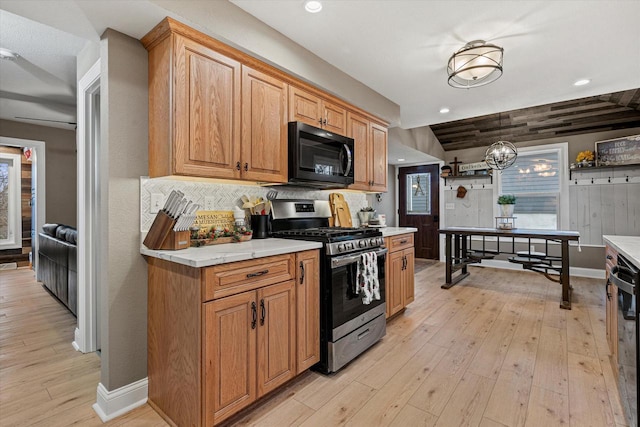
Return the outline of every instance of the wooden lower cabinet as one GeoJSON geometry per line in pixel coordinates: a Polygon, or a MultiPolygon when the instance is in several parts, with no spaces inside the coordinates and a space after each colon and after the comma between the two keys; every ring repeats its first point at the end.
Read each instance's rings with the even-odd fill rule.
{"type": "Polygon", "coordinates": [[[297,374],[301,373],[320,361],[320,308],[319,251],[313,250],[296,254],[296,264],[298,268],[298,278],[296,282],[297,318],[297,374]]]}
{"type": "Polygon", "coordinates": [[[312,250],[293,254],[281,255],[205,268],[194,268],[154,258],[148,258],[148,355],[149,403],[170,425],[213,426],[231,417],[263,396],[276,389],[319,361],[319,250],[312,250]],[[247,277],[238,282],[239,273],[247,277]],[[295,271],[294,264],[302,267],[295,271]]]}
{"type": "Polygon", "coordinates": [[[412,233],[386,238],[386,245],[389,250],[386,267],[386,317],[388,318],[405,309],[408,304],[414,301],[414,285],[415,259],[412,233]]]}

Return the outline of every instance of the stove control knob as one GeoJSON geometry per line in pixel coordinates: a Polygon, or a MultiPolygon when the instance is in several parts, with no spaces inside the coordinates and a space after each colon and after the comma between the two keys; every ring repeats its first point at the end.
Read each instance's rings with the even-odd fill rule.
{"type": "Polygon", "coordinates": [[[346,248],[345,249],[345,245],[346,244],[342,243],[338,245],[338,252],[344,252],[346,248]]]}
{"type": "Polygon", "coordinates": [[[361,240],[358,242],[358,246],[361,248],[363,248],[367,246],[367,244],[366,240],[361,240]]]}
{"type": "Polygon", "coordinates": [[[371,246],[375,246],[377,243],[377,239],[375,238],[373,238],[369,240],[369,243],[371,246]]]}

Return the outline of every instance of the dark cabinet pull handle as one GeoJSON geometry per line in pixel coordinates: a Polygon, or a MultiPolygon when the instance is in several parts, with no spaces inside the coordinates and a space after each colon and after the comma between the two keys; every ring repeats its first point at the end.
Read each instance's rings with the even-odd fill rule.
{"type": "Polygon", "coordinates": [[[248,171],[248,163],[245,163],[244,166],[244,171],[248,171]]]}
{"type": "Polygon", "coordinates": [[[261,299],[260,304],[261,311],[261,315],[260,324],[263,325],[264,325],[266,314],[266,310],[265,306],[264,299],[261,299]]]}
{"type": "Polygon", "coordinates": [[[249,278],[258,277],[269,273],[269,269],[253,273],[246,274],[246,277],[249,278]]]}
{"type": "Polygon", "coordinates": [[[606,285],[606,295],[608,300],[611,300],[611,293],[609,291],[610,284],[611,284],[609,280],[607,278],[606,285]]]}
{"type": "Polygon", "coordinates": [[[326,117],[323,121],[323,124],[326,125],[327,125],[327,121],[326,117]]]}
{"type": "Polygon", "coordinates": [[[606,255],[606,259],[611,260],[613,260],[613,257],[610,255],[606,255]]]}
{"type": "Polygon", "coordinates": [[[404,244],[408,242],[408,240],[406,239],[404,239],[399,242],[400,244],[404,244]]]}
{"type": "Polygon", "coordinates": [[[323,120],[321,117],[319,120],[319,124],[322,125],[323,121],[323,120]]]}
{"type": "Polygon", "coordinates": [[[252,301],[251,306],[252,312],[252,316],[251,329],[255,329],[256,328],[257,318],[257,310],[256,303],[252,301]]]}
{"type": "Polygon", "coordinates": [[[305,269],[303,261],[300,261],[300,269],[301,275],[300,280],[300,284],[302,284],[304,283],[305,273],[305,269]]]}
{"type": "Polygon", "coordinates": [[[236,164],[236,168],[239,172],[241,169],[241,163],[239,160],[236,164]]]}

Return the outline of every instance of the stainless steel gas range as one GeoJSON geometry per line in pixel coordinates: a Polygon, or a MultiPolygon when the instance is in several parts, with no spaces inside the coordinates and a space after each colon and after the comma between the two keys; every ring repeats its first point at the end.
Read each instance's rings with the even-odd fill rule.
{"type": "Polygon", "coordinates": [[[321,304],[320,311],[320,337],[321,361],[315,368],[324,373],[336,372],[383,337],[386,331],[385,308],[385,261],[387,252],[381,232],[376,229],[328,227],[328,219],[331,215],[328,202],[315,200],[273,200],[272,237],[324,242],[321,252],[320,279],[321,304]],[[371,263],[376,263],[380,299],[373,298],[369,301],[357,287],[358,267],[362,268],[363,253],[371,263]]]}

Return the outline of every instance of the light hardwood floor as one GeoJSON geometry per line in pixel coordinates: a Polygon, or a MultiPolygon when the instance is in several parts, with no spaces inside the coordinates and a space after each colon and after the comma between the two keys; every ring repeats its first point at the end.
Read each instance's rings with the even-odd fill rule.
{"type": "MultiPolygon", "coordinates": [[[[470,426],[493,427],[516,426],[626,426],[608,357],[604,323],[604,288],[602,280],[574,278],[573,310],[567,311],[559,309],[560,286],[536,274],[472,267],[470,278],[449,290],[441,290],[445,266],[439,263],[427,267],[416,275],[416,299],[405,312],[388,323],[387,334],[383,340],[332,377],[307,372],[262,402],[231,420],[227,425],[286,426],[290,425],[321,426],[347,425],[352,426],[470,426]]],[[[75,353],[70,345],[76,320],[36,284],[30,271],[0,272],[0,425],[99,425],[100,421],[91,408],[99,379],[98,356],[75,353]]],[[[128,426],[167,425],[146,405],[108,424],[128,426]]]]}

